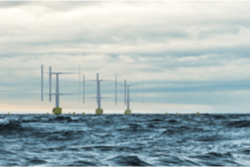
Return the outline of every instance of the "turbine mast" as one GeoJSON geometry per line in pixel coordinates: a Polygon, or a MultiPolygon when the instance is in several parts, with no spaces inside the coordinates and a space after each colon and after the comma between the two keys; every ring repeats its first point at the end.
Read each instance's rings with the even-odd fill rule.
{"type": "Polygon", "coordinates": [[[115,75],[115,105],[117,105],[117,75],[115,75]]]}
{"type": "Polygon", "coordinates": [[[126,105],[126,80],[124,80],[124,105],[126,105]]]}
{"type": "Polygon", "coordinates": [[[85,75],[83,75],[83,105],[85,102],[85,75]]]}
{"type": "Polygon", "coordinates": [[[51,103],[51,77],[52,73],[51,75],[52,70],[50,65],[49,70],[49,100],[51,103]]]}
{"type": "Polygon", "coordinates": [[[129,85],[127,85],[127,107],[128,111],[130,107],[130,103],[129,90],[129,85]]]}
{"type": "Polygon", "coordinates": [[[101,107],[100,102],[100,84],[99,75],[97,72],[97,80],[96,78],[97,84],[97,107],[100,108],[101,107]]]}
{"type": "Polygon", "coordinates": [[[59,75],[60,74],[56,73],[56,107],[59,107],[59,75]]]}
{"type": "Polygon", "coordinates": [[[81,98],[81,84],[80,82],[81,78],[80,80],[81,74],[81,66],[79,66],[79,102],[81,98]]]}
{"type": "Polygon", "coordinates": [[[43,65],[41,65],[41,101],[43,101],[43,65]]]}

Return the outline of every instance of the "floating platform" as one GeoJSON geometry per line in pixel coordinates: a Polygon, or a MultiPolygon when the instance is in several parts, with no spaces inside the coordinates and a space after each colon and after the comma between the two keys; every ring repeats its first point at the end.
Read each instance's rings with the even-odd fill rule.
{"type": "Polygon", "coordinates": [[[53,110],[53,114],[58,115],[62,114],[62,108],[58,107],[54,107],[56,108],[53,108],[52,112],[53,110]]]}
{"type": "Polygon", "coordinates": [[[129,109],[125,110],[125,114],[124,112],[125,115],[131,114],[131,110],[129,109]]]}
{"type": "Polygon", "coordinates": [[[103,114],[103,109],[99,108],[98,107],[95,111],[96,114],[99,115],[103,114]]]}

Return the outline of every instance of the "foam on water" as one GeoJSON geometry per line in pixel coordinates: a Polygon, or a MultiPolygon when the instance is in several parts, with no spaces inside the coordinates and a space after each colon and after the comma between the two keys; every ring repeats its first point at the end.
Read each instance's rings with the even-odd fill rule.
{"type": "Polygon", "coordinates": [[[195,166],[204,165],[208,166],[227,165],[250,165],[249,154],[250,156],[250,135],[249,131],[250,127],[250,115],[224,114],[201,114],[198,116],[194,114],[165,115],[155,114],[141,114],[137,115],[62,115],[58,116],[52,115],[0,115],[0,166],[27,166],[32,165],[55,166],[106,166],[110,165],[115,166],[169,166],[173,165],[182,166],[195,166]]]}

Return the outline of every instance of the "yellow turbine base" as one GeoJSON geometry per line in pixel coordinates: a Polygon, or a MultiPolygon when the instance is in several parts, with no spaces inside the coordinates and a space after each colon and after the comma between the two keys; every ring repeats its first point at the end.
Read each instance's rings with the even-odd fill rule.
{"type": "Polygon", "coordinates": [[[86,114],[84,113],[86,112],[82,112],[82,115],[86,114]]]}
{"type": "Polygon", "coordinates": [[[103,109],[99,108],[98,107],[95,111],[95,113],[99,115],[103,114],[103,109]]]}
{"type": "Polygon", "coordinates": [[[195,113],[198,115],[199,115],[199,112],[195,113]]]}
{"type": "Polygon", "coordinates": [[[165,115],[169,114],[167,113],[166,111],[165,115]]]}
{"type": "Polygon", "coordinates": [[[56,108],[53,108],[52,112],[53,110],[53,114],[58,115],[62,114],[62,108],[58,107],[54,107],[56,108]]]}
{"type": "Polygon", "coordinates": [[[132,111],[129,109],[125,110],[125,114],[124,112],[125,115],[131,114],[132,111]]]}

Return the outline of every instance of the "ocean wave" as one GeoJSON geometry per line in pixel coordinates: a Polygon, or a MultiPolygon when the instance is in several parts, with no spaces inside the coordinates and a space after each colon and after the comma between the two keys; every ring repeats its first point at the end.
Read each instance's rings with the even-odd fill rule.
{"type": "MultiPolygon", "coordinates": [[[[93,161],[81,160],[77,160],[71,163],[67,164],[67,166],[103,166],[105,165],[97,161],[93,161]]],[[[107,166],[106,164],[105,166],[107,166]]]]}
{"type": "Polygon", "coordinates": [[[0,133],[3,132],[8,131],[19,130],[23,130],[24,128],[22,126],[22,122],[19,120],[15,120],[5,119],[7,120],[2,120],[0,123],[0,133]]]}
{"type": "Polygon", "coordinates": [[[250,120],[242,120],[238,121],[234,121],[227,124],[228,128],[229,127],[239,128],[250,127],[250,120]]]}
{"type": "Polygon", "coordinates": [[[120,155],[122,156],[117,156],[113,158],[109,159],[111,161],[117,163],[114,165],[123,166],[152,166],[152,165],[144,161],[141,160],[136,156],[129,155],[131,156],[120,155]]]}
{"type": "Polygon", "coordinates": [[[44,165],[48,162],[37,157],[31,157],[33,158],[28,158],[27,161],[28,161],[27,164],[32,166],[35,165],[44,165]]]}
{"type": "Polygon", "coordinates": [[[247,128],[249,128],[249,117],[246,115],[227,114],[223,115],[201,114],[198,116],[194,114],[181,114],[177,115],[173,114],[165,115],[156,114],[114,115],[110,114],[98,115],[50,115],[40,115],[1,115],[0,122],[0,166],[97,166],[148,166],[152,165],[157,166],[213,166],[218,165],[229,166],[250,165],[248,158],[250,154],[250,144],[248,139],[250,136],[247,128]]]}
{"type": "Polygon", "coordinates": [[[203,155],[190,156],[191,158],[195,158],[204,165],[209,166],[217,166],[234,165],[238,165],[242,166],[244,164],[241,164],[235,160],[231,153],[229,152],[222,153],[218,152],[210,152],[203,155]]]}

